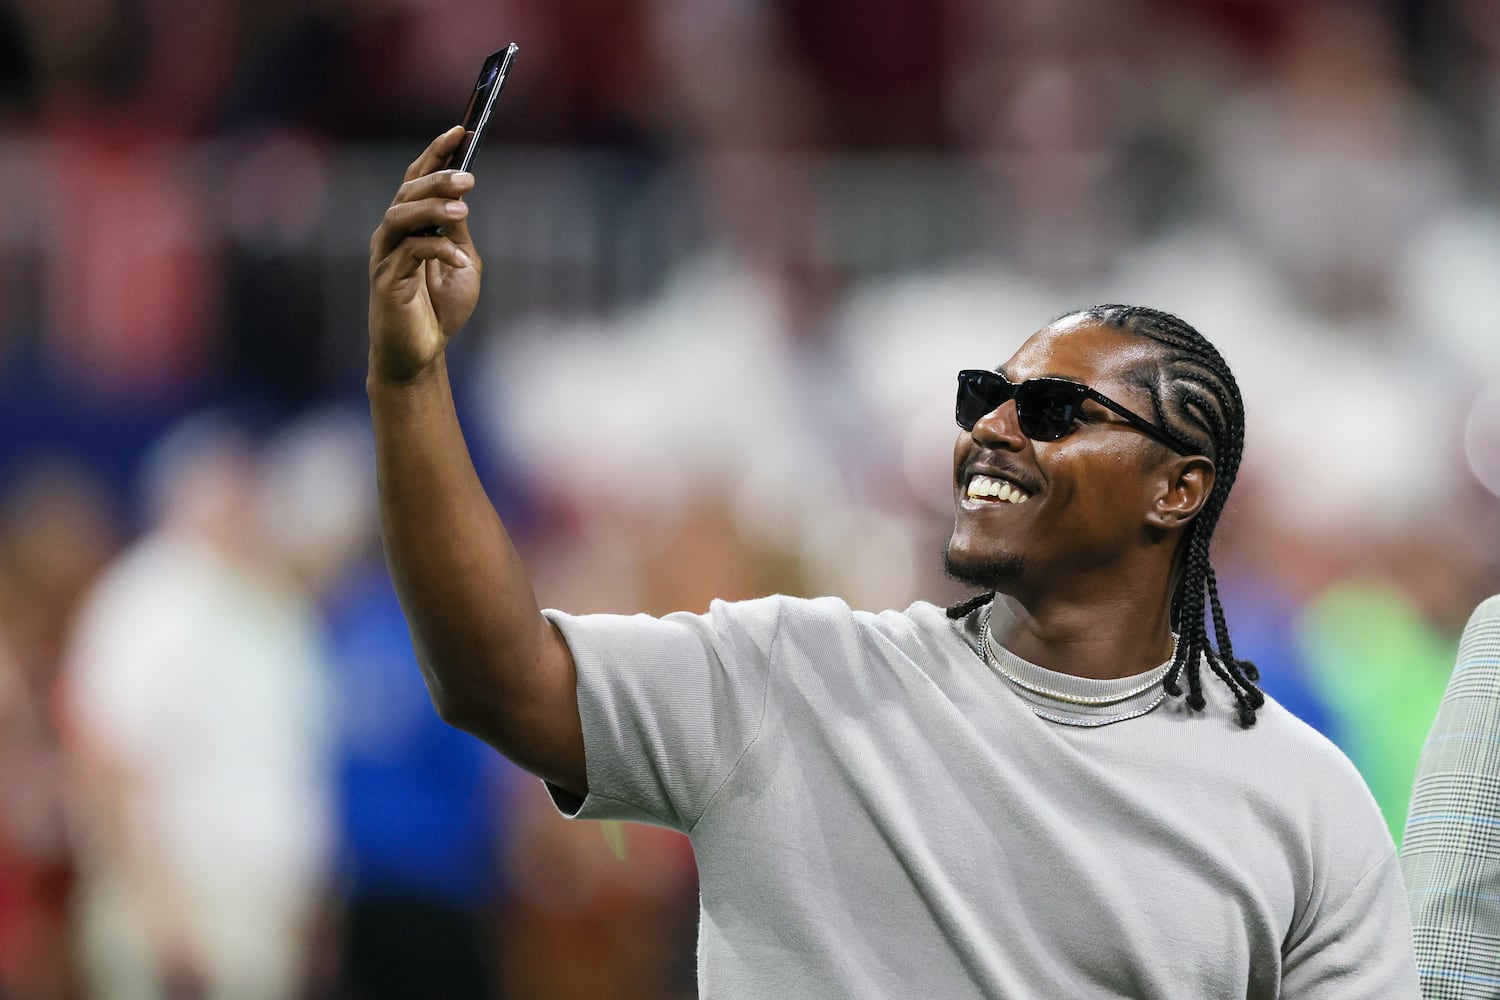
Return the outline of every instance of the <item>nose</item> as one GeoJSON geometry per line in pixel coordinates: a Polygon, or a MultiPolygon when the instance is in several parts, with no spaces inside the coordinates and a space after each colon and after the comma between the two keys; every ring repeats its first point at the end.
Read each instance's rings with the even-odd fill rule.
{"type": "Polygon", "coordinates": [[[970,433],[976,443],[989,448],[1012,450],[1018,451],[1024,448],[1027,439],[1019,426],[1019,421],[1014,398],[986,414],[976,422],[970,433]]]}

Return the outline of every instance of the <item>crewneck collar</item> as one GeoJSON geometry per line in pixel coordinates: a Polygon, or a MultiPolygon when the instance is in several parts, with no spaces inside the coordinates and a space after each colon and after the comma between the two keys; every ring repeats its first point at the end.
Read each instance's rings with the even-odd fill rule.
{"type": "Polygon", "coordinates": [[[1166,697],[1162,683],[1173,658],[1144,673],[1113,679],[1084,678],[1051,670],[1020,658],[1005,647],[991,626],[993,603],[981,612],[979,632],[980,654],[990,668],[1041,718],[1060,724],[1086,728],[1094,728],[1143,716],[1159,706],[1166,697]]]}

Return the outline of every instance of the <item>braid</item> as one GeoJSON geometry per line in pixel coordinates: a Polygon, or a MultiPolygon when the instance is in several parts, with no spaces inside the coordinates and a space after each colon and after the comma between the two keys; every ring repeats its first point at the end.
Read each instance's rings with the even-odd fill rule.
{"type": "Polygon", "coordinates": [[[1202,612],[1202,565],[1207,561],[1195,530],[1189,540],[1188,562],[1182,579],[1193,587],[1183,594],[1178,620],[1179,644],[1185,650],[1183,660],[1189,685],[1188,706],[1200,712],[1206,705],[1201,689],[1201,664],[1207,645],[1202,612]],[[1197,614],[1190,613],[1196,608],[1197,614]]]}
{"type": "Polygon", "coordinates": [[[1084,310],[1084,314],[1102,324],[1150,339],[1163,347],[1148,386],[1159,424],[1215,461],[1216,476],[1212,491],[1188,530],[1186,561],[1172,601],[1172,623],[1179,636],[1176,654],[1163,682],[1166,692],[1175,697],[1183,693],[1178,679],[1186,673],[1189,707],[1200,712],[1205,706],[1201,685],[1201,665],[1205,660],[1238,702],[1238,722],[1246,728],[1254,724],[1265,697],[1256,685],[1260,674],[1253,664],[1235,657],[1209,554],[1212,536],[1238,472],[1244,445],[1244,406],[1238,385],[1222,356],[1199,331],[1173,314],[1138,306],[1107,304],[1084,310]],[[1212,616],[1215,645],[1209,641],[1206,618],[1212,616]]]}
{"type": "Polygon", "coordinates": [[[995,593],[991,591],[979,594],[965,600],[952,604],[946,608],[946,614],[949,619],[957,620],[965,617],[972,612],[993,600],[995,593]]]}
{"type": "Polygon", "coordinates": [[[1235,659],[1227,624],[1219,596],[1215,572],[1210,565],[1206,579],[1210,600],[1210,607],[1215,625],[1216,640],[1219,648],[1226,661],[1236,663],[1249,681],[1254,682],[1259,680],[1260,674],[1255,665],[1249,660],[1235,659]]]}

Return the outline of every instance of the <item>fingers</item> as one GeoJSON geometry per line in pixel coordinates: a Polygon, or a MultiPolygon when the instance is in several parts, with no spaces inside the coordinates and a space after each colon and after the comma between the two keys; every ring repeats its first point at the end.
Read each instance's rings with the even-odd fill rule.
{"type": "Polygon", "coordinates": [[[455,125],[436,137],[429,145],[409,166],[404,177],[407,182],[438,170],[457,147],[464,131],[462,125],[455,125]]]}
{"type": "Polygon", "coordinates": [[[408,167],[404,180],[371,240],[371,272],[390,272],[400,276],[408,276],[416,271],[424,259],[437,259],[456,267],[469,266],[474,250],[467,224],[468,207],[460,199],[474,187],[474,177],[471,173],[440,169],[462,138],[463,126],[454,126],[437,137],[408,167]],[[459,244],[468,249],[468,255],[459,249],[459,244]]]}
{"type": "Polygon", "coordinates": [[[442,222],[447,228],[445,235],[455,242],[473,249],[473,243],[469,233],[467,207],[457,200],[474,188],[475,180],[471,173],[452,171],[440,171],[404,185],[396,197],[398,201],[406,197],[447,199],[442,222]]]}
{"type": "Polygon", "coordinates": [[[448,204],[463,205],[466,211],[453,217],[446,227],[444,234],[447,238],[472,256],[477,256],[477,249],[474,245],[469,229],[467,207],[461,202],[452,202],[448,204]]]}
{"type": "Polygon", "coordinates": [[[389,253],[379,258],[373,269],[373,279],[376,284],[394,284],[414,276],[422,267],[425,261],[436,260],[455,268],[469,267],[473,260],[451,241],[441,236],[409,236],[389,253]]]}
{"type": "Polygon", "coordinates": [[[466,221],[469,208],[459,197],[473,187],[474,181],[472,174],[441,171],[403,184],[372,238],[371,247],[372,259],[377,260],[389,253],[404,239],[412,235],[429,236],[440,228],[446,227],[446,235],[452,241],[473,248],[466,221]]]}
{"type": "Polygon", "coordinates": [[[468,206],[459,201],[440,199],[426,199],[416,202],[395,204],[387,209],[381,224],[372,236],[371,257],[377,259],[391,252],[401,241],[410,237],[432,236],[464,218],[468,212],[468,206]]]}
{"type": "Polygon", "coordinates": [[[392,204],[432,197],[460,198],[474,188],[475,180],[473,173],[445,169],[407,180],[398,189],[392,204]]]}

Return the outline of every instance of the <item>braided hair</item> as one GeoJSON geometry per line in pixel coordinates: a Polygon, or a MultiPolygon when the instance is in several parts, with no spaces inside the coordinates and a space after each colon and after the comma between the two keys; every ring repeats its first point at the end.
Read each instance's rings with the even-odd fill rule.
{"type": "MultiPolygon", "coordinates": [[[[1244,406],[1238,385],[1222,356],[1200,332],[1174,314],[1139,306],[1106,303],[1068,315],[1083,315],[1103,325],[1155,341],[1161,348],[1155,364],[1143,375],[1143,388],[1149,392],[1157,423],[1213,460],[1217,472],[1211,493],[1189,528],[1185,563],[1171,605],[1172,626],[1179,636],[1173,660],[1163,681],[1166,692],[1175,697],[1182,695],[1181,678],[1186,675],[1188,705],[1198,712],[1205,708],[1200,671],[1204,661],[1235,697],[1239,725],[1251,727],[1265,698],[1256,684],[1260,674],[1252,663],[1235,657],[1209,554],[1210,542],[1239,469],[1244,443],[1244,406]],[[1210,642],[1207,621],[1211,616],[1216,644],[1210,642]]],[[[991,592],[955,604],[946,611],[951,618],[962,618],[994,598],[991,592]]]]}

